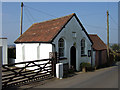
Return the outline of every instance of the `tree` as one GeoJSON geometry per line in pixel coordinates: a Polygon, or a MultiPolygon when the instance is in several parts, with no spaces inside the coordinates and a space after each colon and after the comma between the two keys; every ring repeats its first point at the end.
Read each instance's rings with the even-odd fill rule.
{"type": "Polygon", "coordinates": [[[116,44],[114,44],[110,47],[115,51],[120,51],[120,45],[116,44]]]}

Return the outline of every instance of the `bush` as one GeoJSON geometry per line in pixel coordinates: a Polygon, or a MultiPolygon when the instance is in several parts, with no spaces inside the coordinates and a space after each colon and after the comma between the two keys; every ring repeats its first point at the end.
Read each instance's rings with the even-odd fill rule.
{"type": "Polygon", "coordinates": [[[93,69],[90,63],[82,62],[80,65],[80,67],[83,72],[92,71],[93,71],[93,69]]]}
{"type": "Polygon", "coordinates": [[[80,67],[84,68],[85,67],[91,67],[91,64],[90,63],[82,62],[80,65],[80,67]]]}
{"type": "Polygon", "coordinates": [[[74,73],[74,71],[75,71],[73,66],[72,65],[68,71],[69,74],[74,73]]]}
{"type": "Polygon", "coordinates": [[[119,54],[115,56],[115,61],[120,61],[120,54],[119,54]]]}

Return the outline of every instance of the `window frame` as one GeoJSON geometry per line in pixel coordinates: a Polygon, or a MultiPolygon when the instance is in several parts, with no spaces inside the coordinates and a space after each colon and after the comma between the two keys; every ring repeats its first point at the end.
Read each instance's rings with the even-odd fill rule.
{"type": "Polygon", "coordinates": [[[58,41],[58,48],[59,58],[64,58],[65,56],[65,40],[62,38],[61,37],[58,41]]]}
{"type": "Polygon", "coordinates": [[[85,53],[85,39],[82,39],[81,42],[81,56],[86,56],[85,53]]]}

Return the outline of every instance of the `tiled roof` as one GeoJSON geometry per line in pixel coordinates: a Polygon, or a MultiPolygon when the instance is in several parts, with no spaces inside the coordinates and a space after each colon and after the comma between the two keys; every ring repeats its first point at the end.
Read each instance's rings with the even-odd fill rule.
{"type": "Polygon", "coordinates": [[[51,42],[53,38],[57,35],[64,26],[74,15],[74,14],[75,13],[71,14],[70,15],[55,19],[51,20],[38,23],[33,24],[30,28],[21,35],[15,42],[16,43],[20,43],[25,42],[23,43],[28,42],[51,42]]]}
{"type": "Polygon", "coordinates": [[[93,43],[93,46],[92,47],[96,50],[102,50],[107,49],[107,47],[105,43],[100,39],[101,38],[97,36],[99,35],[93,34],[89,34],[89,36],[93,43]]]}
{"type": "Polygon", "coordinates": [[[35,43],[40,42],[51,43],[54,39],[61,31],[65,26],[71,19],[74,15],[75,16],[78,22],[82,28],[82,29],[88,37],[92,44],[92,41],[89,36],[88,34],[81,23],[77,17],[75,13],[72,13],[72,14],[62,17],[55,19],[42,22],[34,24],[19,37],[14,43],[35,43]]]}

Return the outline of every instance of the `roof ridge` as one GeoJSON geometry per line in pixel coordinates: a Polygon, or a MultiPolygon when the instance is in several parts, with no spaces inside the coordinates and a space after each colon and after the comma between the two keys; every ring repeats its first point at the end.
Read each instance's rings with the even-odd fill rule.
{"type": "Polygon", "coordinates": [[[64,16],[59,17],[54,19],[51,19],[43,21],[37,23],[31,24],[34,25],[47,22],[52,21],[58,19],[69,16],[73,15],[72,16],[76,14],[74,13],[64,16]]]}

